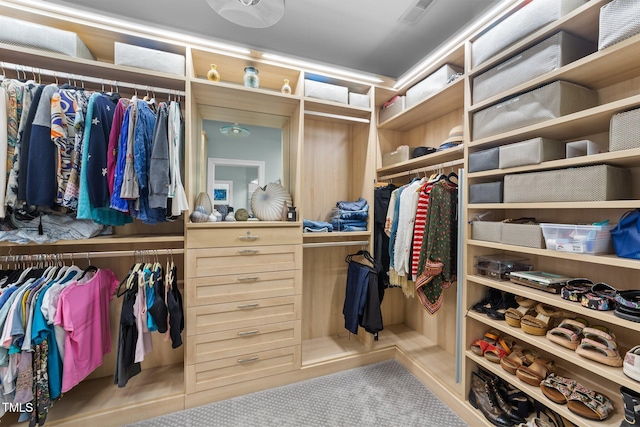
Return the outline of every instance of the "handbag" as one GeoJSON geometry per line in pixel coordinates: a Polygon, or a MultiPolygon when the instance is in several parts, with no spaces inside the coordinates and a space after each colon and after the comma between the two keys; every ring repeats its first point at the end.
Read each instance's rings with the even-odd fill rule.
{"type": "Polygon", "coordinates": [[[616,227],[611,232],[614,248],[617,256],[620,257],[636,259],[640,259],[640,208],[624,213],[616,227]]]}

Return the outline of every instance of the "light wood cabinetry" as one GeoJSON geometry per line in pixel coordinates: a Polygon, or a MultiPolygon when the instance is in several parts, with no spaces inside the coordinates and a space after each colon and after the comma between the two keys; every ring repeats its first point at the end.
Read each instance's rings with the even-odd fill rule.
{"type": "MultiPolygon", "coordinates": [[[[640,45],[640,37],[636,36],[607,49],[593,53],[577,61],[474,105],[467,89],[465,113],[470,124],[474,113],[504,98],[558,79],[567,80],[598,91],[599,106],[551,120],[481,139],[471,139],[465,148],[465,159],[473,152],[535,137],[544,137],[561,141],[592,140],[608,146],[609,123],[613,114],[639,106],[640,80],[636,53],[640,45]]],[[[474,269],[474,256],[493,254],[512,254],[528,258],[537,269],[574,277],[587,277],[596,282],[606,282],[620,290],[637,288],[636,278],[640,263],[612,255],[590,255],[516,246],[471,239],[471,225],[466,226],[464,307],[469,308],[483,297],[488,289],[493,288],[542,302],[572,315],[586,318],[591,325],[602,325],[615,332],[621,355],[637,343],[639,324],[616,317],[613,313],[591,310],[552,294],[505,282],[499,282],[477,274],[474,269]]],[[[466,349],[487,330],[494,329],[511,336],[524,347],[534,348],[543,356],[549,357],[555,361],[558,374],[573,378],[584,385],[610,397],[616,410],[602,425],[618,426],[623,418],[623,408],[619,390],[621,385],[639,391],[640,384],[624,375],[621,368],[612,368],[585,358],[542,337],[534,336],[478,313],[468,311],[465,319],[463,341],[466,349]]],[[[466,204],[466,218],[476,213],[491,211],[499,218],[535,217],[540,222],[579,224],[609,219],[614,224],[626,210],[637,208],[640,195],[633,189],[632,199],[601,202],[553,203],[506,203],[466,204]]],[[[468,71],[466,85],[470,88],[472,77],[561,29],[597,42],[599,9],[609,1],[591,1],[556,22],[546,26],[480,66],[468,71]]],[[[546,162],[535,165],[468,173],[468,184],[501,180],[507,174],[567,168],[585,165],[605,164],[629,168],[635,181],[640,164],[637,148],[546,162]]],[[[529,386],[487,360],[467,350],[465,354],[465,394],[469,391],[470,372],[480,365],[510,382],[578,426],[591,426],[593,422],[568,410],[565,405],[557,405],[544,396],[538,388],[529,386]]]]}

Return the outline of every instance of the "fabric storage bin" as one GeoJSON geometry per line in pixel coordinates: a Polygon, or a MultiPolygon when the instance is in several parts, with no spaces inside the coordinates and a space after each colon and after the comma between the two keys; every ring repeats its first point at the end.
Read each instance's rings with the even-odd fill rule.
{"type": "Polygon", "coordinates": [[[500,169],[520,166],[538,164],[547,161],[564,158],[566,146],[563,142],[551,140],[543,138],[536,138],[506,145],[499,147],[500,151],[500,169]]]}
{"type": "Polygon", "coordinates": [[[502,223],[501,241],[499,242],[506,244],[536,248],[545,248],[545,245],[542,230],[539,224],[528,224],[506,223],[502,223]]]}
{"type": "Polygon", "coordinates": [[[304,80],[305,96],[307,97],[311,97],[331,101],[348,104],[348,89],[347,87],[306,79],[304,80]]]}
{"type": "Polygon", "coordinates": [[[410,150],[409,146],[405,145],[400,145],[402,146],[398,146],[396,150],[388,153],[383,154],[382,159],[382,165],[383,167],[402,162],[409,160],[410,150]]]}
{"type": "Polygon", "coordinates": [[[428,76],[420,82],[408,89],[406,93],[406,104],[407,108],[416,104],[422,100],[427,98],[445,87],[450,77],[455,74],[463,72],[462,68],[448,64],[446,64],[433,73],[428,76]]]}
{"type": "Polygon", "coordinates": [[[536,0],[529,3],[492,27],[471,44],[472,67],[475,67],[519,40],[548,24],[558,19],[586,3],[588,0],[536,0]]]}
{"type": "Polygon", "coordinates": [[[350,92],[348,93],[349,101],[349,105],[367,108],[371,107],[370,106],[369,95],[367,94],[361,94],[350,92]]]}
{"type": "Polygon", "coordinates": [[[182,55],[131,45],[118,42],[114,42],[114,64],[129,66],[171,74],[185,76],[185,57],[182,55]]]}
{"type": "Polygon", "coordinates": [[[468,164],[469,162],[468,172],[477,172],[487,170],[497,169],[499,166],[499,159],[500,153],[498,147],[489,149],[475,152],[469,154],[468,164]]]}
{"type": "Polygon", "coordinates": [[[497,181],[495,182],[471,184],[469,187],[469,204],[480,203],[502,203],[503,199],[503,181],[497,181]]]}
{"type": "Polygon", "coordinates": [[[502,222],[488,221],[472,221],[472,239],[477,240],[493,242],[500,243],[501,239],[502,231],[502,222]]]}
{"type": "Polygon", "coordinates": [[[640,33],[640,3],[636,0],[614,0],[601,7],[599,21],[599,28],[598,49],[601,50],[613,45],[640,33]]]}
{"type": "Polygon", "coordinates": [[[631,197],[631,174],[629,170],[605,165],[596,165],[592,166],[518,174],[509,174],[504,176],[504,203],[563,202],[600,201],[627,199],[631,197]]]}
{"type": "Polygon", "coordinates": [[[473,103],[477,103],[502,92],[562,67],[595,51],[596,47],[594,43],[584,40],[569,33],[561,31],[481,74],[474,78],[472,87],[473,103]]]}
{"type": "Polygon", "coordinates": [[[542,122],[596,106],[598,102],[598,96],[597,92],[575,84],[558,80],[533,90],[520,94],[509,99],[481,110],[473,114],[473,139],[478,139],[542,122]]]}
{"type": "Polygon", "coordinates": [[[29,22],[5,16],[0,16],[0,43],[4,43],[23,47],[39,49],[52,52],[64,54],[69,56],[93,60],[95,59],[85,44],[76,33],[29,22]]]}
{"type": "Polygon", "coordinates": [[[634,148],[640,148],[640,108],[616,114],[612,118],[610,124],[610,134],[609,151],[616,151],[634,148]]]}
{"type": "Polygon", "coordinates": [[[381,123],[401,112],[405,109],[405,96],[404,95],[397,97],[396,101],[387,107],[380,110],[379,115],[379,122],[381,123]]]}

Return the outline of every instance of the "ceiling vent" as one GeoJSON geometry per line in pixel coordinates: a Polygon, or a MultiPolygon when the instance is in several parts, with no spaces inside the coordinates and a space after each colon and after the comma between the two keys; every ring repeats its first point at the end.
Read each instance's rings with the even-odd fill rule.
{"type": "Polygon", "coordinates": [[[408,8],[398,20],[399,22],[411,25],[415,25],[422,17],[434,0],[418,0],[408,8]]]}

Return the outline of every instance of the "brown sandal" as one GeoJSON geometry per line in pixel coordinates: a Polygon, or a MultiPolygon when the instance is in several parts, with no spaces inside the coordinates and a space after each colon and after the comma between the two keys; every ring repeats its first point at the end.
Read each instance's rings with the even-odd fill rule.
{"type": "Polygon", "coordinates": [[[525,333],[538,336],[544,336],[549,328],[553,326],[552,323],[555,318],[561,317],[565,314],[561,311],[557,311],[555,307],[539,303],[536,307],[537,316],[530,315],[526,315],[521,318],[521,328],[525,333]]]}
{"type": "Polygon", "coordinates": [[[525,349],[518,347],[516,347],[509,356],[503,357],[500,361],[501,367],[506,371],[515,376],[517,369],[521,366],[528,366],[539,356],[535,350],[525,349]]]}
{"type": "Polygon", "coordinates": [[[514,308],[512,307],[507,309],[505,313],[505,319],[506,323],[513,327],[521,327],[521,318],[531,312],[531,311],[537,303],[537,302],[533,300],[520,297],[515,297],[520,307],[514,308]]]}
{"type": "Polygon", "coordinates": [[[551,373],[553,373],[555,369],[553,361],[545,358],[537,357],[530,366],[525,366],[523,365],[518,368],[516,372],[516,376],[525,383],[538,387],[543,380],[551,373]]]}

